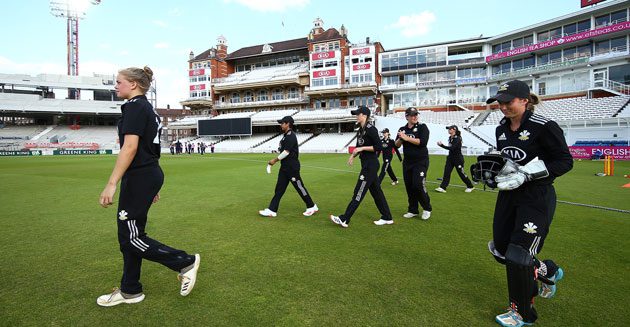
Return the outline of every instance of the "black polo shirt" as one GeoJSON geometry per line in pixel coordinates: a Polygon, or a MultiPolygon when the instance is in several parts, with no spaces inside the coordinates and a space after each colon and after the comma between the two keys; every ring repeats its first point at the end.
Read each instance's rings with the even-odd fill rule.
{"type": "Polygon", "coordinates": [[[382,148],[383,158],[388,159],[392,159],[393,155],[392,151],[394,150],[398,153],[398,149],[395,146],[395,141],[389,138],[386,139],[384,138],[381,139],[381,144],[382,148]]]}
{"type": "MultiPolygon", "coordinates": [[[[401,140],[404,154],[404,160],[428,160],[429,156],[427,147],[429,136],[429,130],[426,124],[421,123],[417,123],[410,127],[406,124],[400,128],[399,127],[399,132],[404,132],[408,137],[419,139],[420,141],[419,145],[416,145],[403,140],[401,140]]],[[[401,137],[397,136],[397,140],[401,137]]]]}
{"type": "Polygon", "coordinates": [[[380,138],[377,130],[375,126],[370,123],[366,123],[365,127],[359,127],[359,130],[357,132],[357,136],[356,147],[373,146],[375,152],[369,151],[364,151],[360,152],[359,156],[361,160],[377,159],[378,157],[377,152],[382,151],[382,147],[380,138]]]}
{"type": "Polygon", "coordinates": [[[562,130],[557,123],[533,112],[528,110],[524,114],[518,131],[512,131],[510,127],[510,120],[504,117],[496,129],[497,150],[499,150],[503,156],[510,158],[520,165],[525,165],[533,159],[537,157],[544,162],[550,174],[545,178],[533,181],[531,182],[539,185],[543,184],[551,184],[555,178],[571,170],[573,165],[573,160],[568,147],[562,130]]]}
{"type": "Polygon", "coordinates": [[[285,150],[289,152],[288,156],[281,160],[281,166],[291,166],[300,165],[298,160],[299,156],[299,150],[297,138],[294,131],[288,130],[283,136],[280,141],[278,150],[280,154],[285,150]]]}
{"type": "Polygon", "coordinates": [[[463,163],[464,159],[461,151],[462,145],[462,141],[461,136],[455,135],[449,137],[449,146],[443,145],[439,145],[443,148],[449,151],[447,158],[454,162],[459,163],[463,163]]]}
{"type": "Polygon", "coordinates": [[[139,140],[138,149],[136,154],[127,171],[152,166],[157,166],[160,156],[160,138],[162,127],[160,118],[154,111],[152,106],[144,95],[140,95],[133,98],[128,101],[121,106],[122,116],[118,123],[118,133],[121,149],[124,145],[124,137],[126,134],[139,135],[139,140]]]}

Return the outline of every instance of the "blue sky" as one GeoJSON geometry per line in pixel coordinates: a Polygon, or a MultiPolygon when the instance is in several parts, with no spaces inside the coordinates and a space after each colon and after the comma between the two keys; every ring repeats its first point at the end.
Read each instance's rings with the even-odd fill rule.
{"type": "MultiPolygon", "coordinates": [[[[79,43],[80,75],[89,75],[93,73],[115,74],[120,68],[147,65],[153,68],[157,82],[158,107],[180,108],[179,102],[188,95],[187,70],[188,54],[191,50],[198,54],[216,44],[216,38],[222,34],[228,39],[228,52],[247,46],[298,38],[307,36],[316,17],[323,18],[325,28],[345,26],[348,30],[350,42],[363,42],[367,36],[373,41],[379,41],[388,49],[476,37],[497,35],[580,10],[580,0],[535,0],[523,1],[497,0],[385,1],[293,0],[197,0],[193,1],[137,0],[102,0],[101,4],[89,8],[85,19],[79,22],[79,43]]],[[[0,50],[0,73],[24,73],[34,75],[41,73],[66,74],[66,24],[64,19],[52,16],[48,0],[22,0],[18,1],[3,1],[0,19],[3,35],[0,50]]]]}

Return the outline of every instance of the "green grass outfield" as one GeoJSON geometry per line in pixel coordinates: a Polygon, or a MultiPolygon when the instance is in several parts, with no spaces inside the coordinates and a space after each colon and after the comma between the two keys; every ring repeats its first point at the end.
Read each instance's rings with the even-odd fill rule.
{"type": "MultiPolygon", "coordinates": [[[[405,185],[391,186],[387,176],[383,187],[396,223],[390,226],[374,226],[378,213],[369,194],[345,230],[328,221],[328,213],[341,214],[351,197],[360,166],[347,167],[345,155],[302,154],[302,177],[321,212],[308,219],[301,215],[304,205],[290,185],[282,201],[277,219],[259,217],[257,211],[266,207],[273,194],[278,165],[270,176],[265,173],[265,164],[271,155],[218,154],[213,156],[164,156],[161,163],[166,175],[161,201],[151,209],[147,231],[154,238],[174,247],[201,254],[202,262],[196,286],[190,296],[181,298],[175,272],[145,260],[142,278],[146,299],[140,304],[103,308],[96,306],[95,299],[118,285],[123,264],[116,237],[116,208],[102,209],[97,200],[114,164],[115,156],[29,157],[0,158],[0,215],[1,231],[0,326],[130,326],[269,326],[494,326],[494,317],[508,305],[504,267],[495,262],[485,247],[490,237],[496,193],[479,191],[465,193],[455,172],[447,194],[430,193],[434,210],[430,221],[401,218],[406,211],[405,185]]],[[[555,259],[566,271],[555,299],[536,299],[540,326],[627,326],[627,312],[630,301],[630,214],[559,203],[549,236],[540,257],[555,259]]],[[[579,161],[571,172],[555,182],[559,200],[630,210],[630,188],[620,188],[630,181],[622,175],[630,173],[630,162],[616,162],[616,177],[596,177],[594,173],[603,171],[603,162],[579,161]]],[[[435,182],[441,175],[445,157],[432,157],[428,181],[435,182]]],[[[400,163],[395,159],[393,167],[402,181],[400,163]]],[[[429,182],[430,191],[438,186],[429,182]]],[[[467,157],[467,167],[474,161],[467,157]]]]}

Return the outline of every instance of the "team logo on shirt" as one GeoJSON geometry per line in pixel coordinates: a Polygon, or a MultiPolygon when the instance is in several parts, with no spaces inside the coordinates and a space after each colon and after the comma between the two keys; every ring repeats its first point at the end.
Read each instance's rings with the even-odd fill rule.
{"type": "Polygon", "coordinates": [[[359,138],[358,141],[358,145],[362,146],[364,144],[364,140],[363,138],[359,138]]]}
{"type": "Polygon", "coordinates": [[[505,133],[503,133],[499,136],[498,140],[500,141],[505,140],[507,139],[505,133]]]}
{"type": "Polygon", "coordinates": [[[293,177],[292,176],[291,181],[295,182],[297,180],[295,179],[297,178],[293,177]]]}
{"type": "Polygon", "coordinates": [[[423,177],[425,176],[425,173],[424,172],[420,172],[420,176],[423,177]]]}
{"type": "Polygon", "coordinates": [[[124,210],[121,210],[119,213],[119,219],[122,221],[126,220],[129,218],[127,217],[128,213],[124,210]]]}
{"type": "Polygon", "coordinates": [[[534,234],[538,232],[536,230],[537,228],[538,227],[531,222],[526,223],[528,224],[524,224],[524,227],[526,227],[522,230],[530,234],[534,234]]]}
{"type": "Polygon", "coordinates": [[[387,148],[388,144],[386,143],[382,143],[382,147],[385,148],[387,148]]]}
{"type": "Polygon", "coordinates": [[[524,130],[519,134],[521,135],[517,138],[523,141],[525,141],[529,139],[529,137],[530,133],[526,130],[524,130]]]}

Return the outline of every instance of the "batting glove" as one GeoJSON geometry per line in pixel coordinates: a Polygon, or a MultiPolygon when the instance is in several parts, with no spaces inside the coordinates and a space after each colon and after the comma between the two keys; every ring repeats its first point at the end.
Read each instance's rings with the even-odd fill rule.
{"type": "Polygon", "coordinates": [[[543,161],[539,160],[536,158],[524,166],[521,166],[511,161],[509,165],[506,162],[506,166],[509,166],[505,171],[502,170],[499,175],[495,178],[498,190],[512,190],[517,188],[526,182],[533,180],[547,177],[549,174],[543,161]]]}

